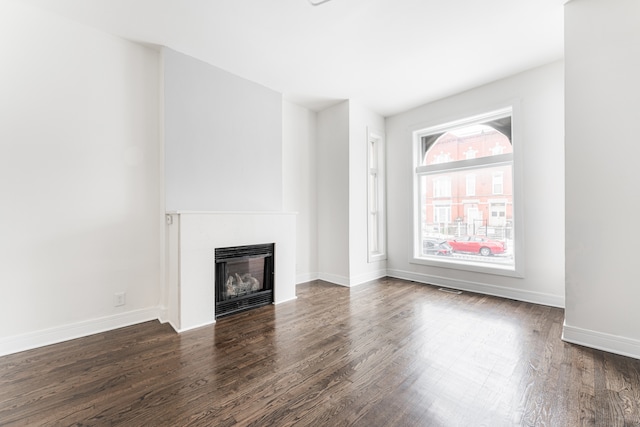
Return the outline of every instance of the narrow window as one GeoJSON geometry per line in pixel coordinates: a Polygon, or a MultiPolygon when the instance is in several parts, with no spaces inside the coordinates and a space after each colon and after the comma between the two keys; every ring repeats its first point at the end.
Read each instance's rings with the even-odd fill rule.
{"type": "Polygon", "coordinates": [[[368,180],[367,184],[368,212],[367,222],[368,236],[368,261],[372,262],[386,259],[386,236],[385,193],[385,160],[384,141],[382,134],[374,132],[368,132],[367,149],[368,160],[367,161],[367,168],[368,180]]]}
{"type": "Polygon", "coordinates": [[[476,185],[476,178],[475,174],[467,174],[466,177],[466,195],[469,196],[473,196],[475,195],[476,185]]]}
{"type": "Polygon", "coordinates": [[[504,174],[502,171],[497,171],[493,173],[492,178],[492,190],[493,194],[503,194],[503,190],[504,174]]]}

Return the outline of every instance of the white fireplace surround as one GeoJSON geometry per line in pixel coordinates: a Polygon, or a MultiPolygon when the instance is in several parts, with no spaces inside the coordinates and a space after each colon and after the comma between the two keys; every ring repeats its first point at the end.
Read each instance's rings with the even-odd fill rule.
{"type": "Polygon", "coordinates": [[[189,212],[179,211],[168,213],[166,226],[167,268],[166,320],[179,332],[210,324],[215,322],[215,296],[214,289],[215,267],[214,250],[218,248],[269,243],[275,243],[274,276],[274,303],[279,304],[296,298],[295,292],[296,240],[296,214],[285,212],[189,212]]]}

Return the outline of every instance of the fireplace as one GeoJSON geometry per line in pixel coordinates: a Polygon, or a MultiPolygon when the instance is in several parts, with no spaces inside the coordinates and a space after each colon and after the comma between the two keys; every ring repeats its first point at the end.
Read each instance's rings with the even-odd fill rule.
{"type": "Polygon", "coordinates": [[[274,244],[261,244],[257,245],[215,248],[215,318],[221,317],[273,303],[274,299],[274,244]]]}

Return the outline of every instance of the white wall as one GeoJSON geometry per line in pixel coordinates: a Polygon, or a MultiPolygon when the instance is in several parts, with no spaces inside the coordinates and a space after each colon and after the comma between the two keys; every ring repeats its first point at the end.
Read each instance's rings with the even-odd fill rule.
{"type": "Polygon", "coordinates": [[[635,225],[640,206],[640,194],[637,188],[637,167],[640,150],[638,134],[640,87],[640,3],[636,0],[581,0],[568,3],[565,8],[566,96],[566,312],[564,335],[566,340],[640,358],[640,312],[638,308],[640,289],[636,265],[638,258],[637,242],[640,238],[640,229],[635,225]]]}
{"type": "Polygon", "coordinates": [[[349,272],[351,285],[358,284],[381,277],[386,276],[386,260],[368,263],[368,186],[368,150],[369,132],[374,132],[380,135],[384,135],[385,125],[384,118],[370,110],[356,101],[350,99],[349,104],[349,272]]]}
{"type": "Polygon", "coordinates": [[[348,100],[318,113],[318,156],[318,252],[319,278],[345,286],[353,286],[386,275],[386,261],[368,263],[367,232],[367,155],[368,131],[374,130],[381,134],[384,134],[384,119],[380,116],[353,100],[348,100]]]}
{"type": "Polygon", "coordinates": [[[338,284],[348,285],[349,281],[349,105],[348,100],[317,113],[317,200],[318,222],[318,262],[319,278],[338,284]]]}
{"type": "Polygon", "coordinates": [[[301,283],[316,279],[318,274],[318,270],[317,195],[316,138],[317,122],[316,113],[287,101],[283,101],[283,138],[282,142],[283,164],[282,178],[283,182],[283,208],[285,212],[296,212],[297,231],[296,242],[296,282],[301,283]]]}
{"type": "Polygon", "coordinates": [[[388,273],[393,276],[546,304],[562,306],[564,302],[564,235],[563,64],[559,62],[542,67],[435,102],[386,119],[387,145],[388,273]],[[514,126],[519,125],[520,140],[514,142],[523,160],[522,173],[524,212],[516,213],[518,220],[524,220],[524,278],[517,278],[419,265],[409,263],[412,234],[412,130],[417,130],[422,125],[433,125],[491,110],[513,100],[518,100],[520,113],[514,116],[514,126]]]}
{"type": "Polygon", "coordinates": [[[105,34],[37,9],[32,9],[15,2],[0,2],[0,192],[2,199],[0,214],[0,281],[4,293],[0,301],[0,354],[45,344],[157,317],[160,276],[160,235],[161,231],[158,132],[158,52],[105,34]],[[114,307],[115,292],[126,292],[126,306],[114,307]]]}
{"type": "Polygon", "coordinates": [[[282,211],[282,99],[281,94],[193,58],[167,48],[163,48],[164,81],[165,181],[166,207],[168,211],[186,210],[197,211],[282,211]]]}

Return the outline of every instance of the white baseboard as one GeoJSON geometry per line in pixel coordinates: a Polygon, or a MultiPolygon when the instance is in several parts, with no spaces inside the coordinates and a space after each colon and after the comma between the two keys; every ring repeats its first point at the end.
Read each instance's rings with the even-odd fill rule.
{"type": "Polygon", "coordinates": [[[318,279],[335,284],[342,286],[348,287],[352,287],[360,285],[371,281],[377,279],[387,276],[387,270],[378,270],[356,276],[348,277],[324,273],[319,273],[318,279]]]}
{"type": "Polygon", "coordinates": [[[332,274],[326,273],[319,273],[318,275],[318,279],[321,280],[342,286],[349,287],[350,285],[350,281],[349,277],[332,274]]]}
{"type": "Polygon", "coordinates": [[[62,342],[128,326],[152,320],[159,320],[160,310],[159,306],[151,308],[132,311],[66,325],[4,338],[0,338],[0,356],[6,355],[32,349],[62,342]]]}
{"type": "MultiPolygon", "coordinates": [[[[80,322],[62,326],[4,338],[0,338],[0,356],[40,347],[157,319],[164,323],[168,322],[166,309],[162,307],[153,307],[80,322]]],[[[386,276],[496,296],[557,307],[564,307],[564,297],[466,281],[454,280],[442,277],[405,271],[388,269],[373,272],[350,278],[344,276],[322,273],[297,276],[298,284],[318,279],[347,287],[356,286],[386,276]]],[[[565,325],[562,338],[566,341],[636,358],[640,358],[640,342],[624,338],[586,330],[565,325]]],[[[176,332],[182,332],[216,323],[212,322],[181,329],[169,322],[176,332]]]]}
{"type": "Polygon", "coordinates": [[[166,307],[162,306],[158,308],[158,320],[162,323],[170,323],[168,319],[168,310],[166,307]]]}
{"type": "Polygon", "coordinates": [[[296,276],[296,285],[313,281],[319,279],[319,274],[317,273],[310,273],[306,274],[301,274],[296,276]]]}
{"type": "Polygon", "coordinates": [[[387,276],[397,278],[428,284],[494,296],[511,299],[543,305],[564,308],[564,296],[535,292],[514,288],[510,288],[467,281],[458,280],[437,276],[399,270],[387,269],[387,276]]]}
{"type": "Polygon", "coordinates": [[[180,328],[179,328],[170,320],[160,320],[162,324],[166,323],[169,324],[176,333],[178,333],[180,332],[180,328]]]}
{"type": "Polygon", "coordinates": [[[565,321],[563,328],[562,339],[567,342],[593,348],[604,351],[638,359],[640,359],[640,341],[633,339],[623,337],[595,331],[567,325],[565,321]]]}
{"type": "Polygon", "coordinates": [[[297,296],[294,296],[294,297],[287,299],[279,301],[273,303],[273,305],[279,305],[283,303],[290,302],[288,301],[293,301],[297,299],[297,296]]]}
{"type": "Polygon", "coordinates": [[[378,270],[356,276],[352,276],[349,281],[350,286],[356,286],[378,279],[388,276],[386,268],[383,270],[378,270]]]}
{"type": "Polygon", "coordinates": [[[172,324],[172,326],[177,333],[181,333],[192,330],[212,325],[216,323],[216,319],[199,324],[194,325],[184,328],[180,328],[176,329],[172,324]]]}

